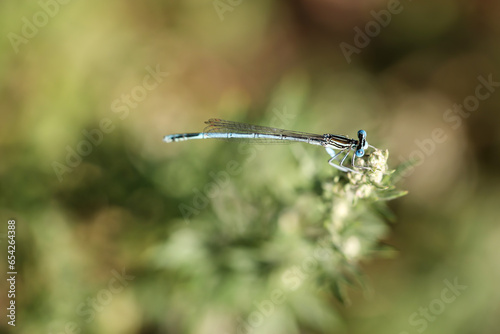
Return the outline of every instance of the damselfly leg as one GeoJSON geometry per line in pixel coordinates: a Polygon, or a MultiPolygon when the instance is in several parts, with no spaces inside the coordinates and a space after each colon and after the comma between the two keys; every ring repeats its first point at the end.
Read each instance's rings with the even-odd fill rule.
{"type": "Polygon", "coordinates": [[[329,147],[325,147],[327,152],[331,157],[328,161],[329,164],[334,167],[344,172],[349,172],[359,173],[358,171],[354,170],[343,165],[344,161],[345,161],[347,156],[349,155],[352,150],[352,148],[341,150],[339,152],[335,152],[335,150],[329,147]],[[341,164],[337,164],[333,162],[341,153],[345,153],[345,154],[340,163],[341,164]]]}

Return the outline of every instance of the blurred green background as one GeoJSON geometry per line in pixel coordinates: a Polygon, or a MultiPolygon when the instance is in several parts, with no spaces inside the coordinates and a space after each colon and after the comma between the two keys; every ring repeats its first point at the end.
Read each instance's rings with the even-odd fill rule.
{"type": "MultiPolygon", "coordinates": [[[[36,2],[1,1],[0,102],[0,152],[2,270],[7,273],[7,219],[16,219],[17,310],[16,327],[9,326],[3,312],[0,330],[23,333],[494,333],[500,332],[499,188],[500,56],[500,3],[496,1],[387,1],[383,0],[209,1],[44,1],[36,2]],[[327,164],[328,156],[321,148],[298,145],[250,146],[211,141],[164,144],[164,134],[201,131],[210,116],[311,132],[354,135],[359,128],[367,130],[369,143],[390,151],[389,165],[393,168],[414,157],[421,160],[398,181],[397,188],[409,190],[409,195],[388,203],[396,221],[359,219],[350,240],[369,240],[374,245],[389,245],[396,251],[388,258],[350,243],[347,262],[358,269],[364,283],[347,288],[348,301],[341,303],[316,270],[300,277],[301,286],[292,292],[281,275],[295,265],[304,265],[316,246],[311,235],[321,235],[325,209],[324,191],[338,173],[327,164]],[[286,291],[283,302],[270,304],[263,301],[279,298],[274,289],[286,291]],[[227,179],[222,172],[233,170],[235,163],[239,168],[227,179]]],[[[356,207],[334,200],[331,215],[333,220],[356,207]]],[[[8,287],[3,278],[0,302],[5,313],[8,287]]],[[[338,265],[325,262],[335,274],[338,265]]]]}

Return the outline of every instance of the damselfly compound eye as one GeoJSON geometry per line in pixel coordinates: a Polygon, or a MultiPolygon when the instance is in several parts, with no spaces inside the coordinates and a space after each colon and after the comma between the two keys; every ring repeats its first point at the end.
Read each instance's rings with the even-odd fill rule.
{"type": "Polygon", "coordinates": [[[364,149],[358,149],[355,153],[358,158],[363,157],[365,152],[364,153],[364,149]]]}

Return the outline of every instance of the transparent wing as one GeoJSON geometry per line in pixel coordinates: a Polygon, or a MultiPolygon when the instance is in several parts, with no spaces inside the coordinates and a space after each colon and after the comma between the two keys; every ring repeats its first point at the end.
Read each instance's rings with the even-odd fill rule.
{"type": "Polygon", "coordinates": [[[210,119],[204,123],[209,125],[204,129],[204,133],[222,133],[245,134],[254,134],[275,135],[280,137],[274,138],[239,138],[235,137],[229,138],[221,138],[224,140],[234,140],[252,143],[267,144],[280,144],[298,142],[292,138],[315,141],[323,141],[323,135],[287,130],[282,129],[236,122],[219,119],[210,119]]]}

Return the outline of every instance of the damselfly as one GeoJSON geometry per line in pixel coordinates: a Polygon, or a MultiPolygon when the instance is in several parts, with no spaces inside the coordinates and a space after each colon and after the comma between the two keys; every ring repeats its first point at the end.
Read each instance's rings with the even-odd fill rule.
{"type": "Polygon", "coordinates": [[[331,157],[327,162],[332,166],[344,172],[351,172],[360,173],[352,168],[357,168],[367,169],[367,167],[361,166],[355,166],[356,158],[361,158],[365,155],[365,151],[368,147],[377,149],[369,144],[366,139],[367,133],[363,130],[359,130],[357,134],[358,139],[352,139],[342,135],[326,134],[322,135],[274,128],[230,121],[219,119],[210,119],[204,123],[208,124],[203,132],[195,133],[173,134],[165,136],[163,140],[168,143],[196,139],[205,139],[210,138],[230,140],[245,140],[251,142],[260,143],[301,142],[324,147],[331,157]],[[351,163],[351,168],[344,166],[344,162],[353,151],[351,163]],[[340,160],[338,164],[333,161],[340,160]]]}

